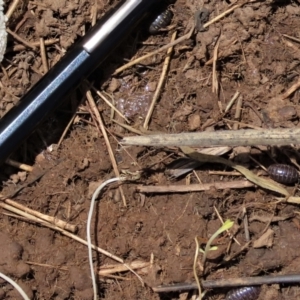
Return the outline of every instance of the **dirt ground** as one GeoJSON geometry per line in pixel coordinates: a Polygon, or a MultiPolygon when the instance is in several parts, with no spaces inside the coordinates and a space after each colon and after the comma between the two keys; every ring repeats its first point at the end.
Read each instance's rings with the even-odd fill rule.
{"type": "MultiPolygon", "coordinates": [[[[194,282],[193,267],[196,236],[203,248],[212,234],[222,226],[217,213],[224,219],[235,221],[233,233],[237,243],[227,234],[220,235],[217,241],[218,251],[210,251],[204,274],[200,271],[201,253],[197,264],[198,276],[207,279],[226,279],[257,275],[296,274],[300,267],[300,221],[298,204],[278,203],[278,194],[256,187],[189,192],[141,193],[136,189],[140,186],[163,186],[171,184],[180,187],[199,183],[242,181],[243,176],[217,163],[197,166],[195,171],[176,177],[168,165],[184,155],[178,148],[124,147],[118,143],[122,137],[133,134],[114,122],[125,123],[124,119],[112,113],[111,109],[92,89],[92,94],[103,119],[119,171],[144,171],[139,180],[122,184],[121,189],[115,184],[110,185],[97,201],[92,221],[92,243],[129,263],[141,262],[149,263],[136,271],[144,281],[144,287],[133,273],[116,271],[104,276],[98,276],[101,299],[195,299],[192,292],[154,293],[151,288],[159,285],[194,282]],[[252,243],[246,244],[244,215],[248,217],[248,229],[252,243]]],[[[149,130],[154,132],[171,133],[226,130],[244,128],[293,128],[298,126],[300,113],[298,90],[283,100],[280,96],[299,81],[300,63],[300,5],[298,1],[249,1],[206,28],[198,27],[190,38],[175,46],[161,94],[150,119],[149,130]],[[237,102],[224,114],[225,108],[238,90],[242,103],[241,115],[235,117],[237,102]],[[218,56],[213,77],[213,57],[217,47],[218,56]],[[212,91],[213,82],[218,82],[218,93],[212,91]]],[[[93,191],[102,182],[115,176],[107,145],[84,92],[84,85],[74,89],[60,107],[12,154],[11,159],[33,166],[32,172],[27,172],[6,164],[1,169],[2,195],[34,210],[77,226],[76,236],[86,240],[87,215],[93,191]],[[70,127],[63,134],[71,119],[70,127]]],[[[1,67],[0,112],[1,117],[15,105],[21,98],[46,72],[41,56],[40,38],[45,42],[47,60],[50,67],[60,60],[73,43],[90,28],[96,13],[97,20],[121,1],[90,0],[20,1],[7,25],[17,36],[8,35],[7,51],[1,67]],[[33,46],[24,45],[20,38],[33,46]]],[[[208,11],[208,21],[213,19],[240,1],[177,0],[163,2],[145,19],[89,78],[94,87],[102,92],[130,121],[129,125],[139,131],[142,126],[157,86],[167,52],[159,53],[116,75],[114,71],[126,63],[169,43],[174,32],[181,37],[193,27],[195,13],[205,7],[208,11]],[[170,26],[154,36],[148,32],[149,24],[167,6],[174,14],[170,26]]],[[[31,299],[93,299],[87,247],[54,229],[42,225],[1,208],[0,221],[0,270],[20,284],[31,299]]],[[[244,166],[263,177],[269,177],[259,164],[267,167],[275,161],[297,166],[300,160],[297,146],[278,148],[279,147],[228,147],[223,156],[244,166]]],[[[275,284],[263,287],[259,299],[300,299],[300,289],[298,284],[275,284]]],[[[120,263],[104,254],[93,252],[95,272],[120,263]]],[[[18,293],[1,278],[0,299],[21,299],[18,293]]],[[[224,299],[228,289],[211,289],[204,299],[224,299]]],[[[298,185],[286,187],[290,192],[299,195],[298,185]]],[[[5,12],[14,1],[6,1],[5,12]]]]}

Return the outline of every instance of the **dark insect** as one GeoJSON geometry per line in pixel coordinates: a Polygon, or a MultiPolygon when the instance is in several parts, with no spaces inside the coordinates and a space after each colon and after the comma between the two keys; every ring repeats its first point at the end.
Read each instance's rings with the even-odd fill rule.
{"type": "Polygon", "coordinates": [[[232,290],[227,293],[226,298],[225,300],[257,300],[259,296],[260,292],[260,287],[255,286],[252,286],[248,287],[244,287],[237,289],[232,290]]]}
{"type": "Polygon", "coordinates": [[[273,164],[268,167],[268,172],[271,178],[276,181],[283,184],[289,185],[297,182],[299,177],[297,170],[293,167],[288,165],[282,164],[273,164]]]}
{"type": "Polygon", "coordinates": [[[152,34],[154,34],[158,33],[161,28],[168,26],[171,22],[173,15],[173,13],[169,10],[165,10],[165,11],[158,15],[155,19],[151,24],[149,28],[149,32],[152,34]]]}

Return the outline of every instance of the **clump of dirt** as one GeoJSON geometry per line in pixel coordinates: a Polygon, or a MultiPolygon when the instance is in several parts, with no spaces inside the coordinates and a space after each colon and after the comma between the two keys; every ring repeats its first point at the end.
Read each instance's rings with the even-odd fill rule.
{"type": "MultiPolygon", "coordinates": [[[[203,249],[210,238],[221,226],[220,217],[235,221],[231,232],[220,235],[213,245],[219,248],[209,253],[205,268],[205,274],[201,273],[201,253],[197,262],[199,278],[217,279],[276,274],[295,274],[299,268],[299,219],[297,206],[277,199],[278,195],[257,187],[248,188],[181,192],[182,187],[203,183],[234,181],[240,175],[217,164],[199,164],[194,171],[185,172],[179,177],[171,176],[167,167],[183,154],[176,148],[126,147],[119,145],[120,138],[129,134],[128,125],[132,126],[131,131],[145,134],[211,131],[247,128],[294,128],[299,126],[299,89],[282,98],[292,86],[298,86],[300,67],[299,60],[298,35],[300,8],[299,3],[279,1],[250,2],[236,8],[230,13],[206,27],[200,24],[190,38],[174,47],[166,78],[147,131],[142,126],[158,84],[167,52],[161,52],[116,75],[114,71],[128,61],[156,50],[161,46],[169,43],[175,30],[178,38],[189,32],[195,22],[195,17],[212,20],[234,5],[224,1],[187,1],[163,1],[161,8],[153,10],[89,79],[94,86],[128,119],[127,123],[92,91],[119,169],[127,174],[142,171],[139,180],[110,186],[100,196],[96,204],[92,222],[92,243],[118,257],[118,261],[100,252],[93,251],[94,270],[97,274],[120,265],[120,261],[148,264],[135,270],[144,282],[144,287],[134,274],[126,270],[97,275],[101,299],[191,299],[192,295],[177,292],[157,294],[150,288],[158,285],[194,282],[193,266],[195,251],[195,236],[203,249]],[[149,24],[166,6],[174,15],[170,26],[153,35],[148,32],[149,24]],[[138,187],[142,185],[156,185],[158,190],[170,185],[174,192],[154,193],[140,193],[138,187]],[[236,103],[225,113],[226,106],[238,90],[242,99],[241,116],[236,116],[236,103]],[[214,67],[219,93],[212,92],[214,67]],[[244,225],[244,216],[248,217],[248,227],[244,225]],[[217,53],[217,60],[214,65],[213,53],[217,53]],[[250,243],[245,233],[249,233],[250,243]]],[[[91,196],[97,186],[108,179],[116,176],[104,136],[86,98],[86,86],[80,87],[69,94],[61,107],[39,126],[38,130],[12,154],[11,159],[33,166],[32,172],[21,171],[9,164],[1,168],[2,196],[7,196],[19,204],[77,227],[76,236],[86,241],[86,225],[91,196]]],[[[122,2],[101,0],[59,1],[20,1],[7,25],[16,35],[9,36],[7,51],[2,61],[0,117],[17,104],[25,93],[46,73],[40,50],[41,38],[45,44],[47,61],[50,68],[56,64],[70,48],[92,25],[94,19],[98,19],[122,2]]],[[[0,260],[0,271],[17,281],[31,299],[94,299],[86,246],[57,230],[7,211],[1,205],[0,260]]],[[[268,176],[253,159],[266,168],[274,161],[291,164],[299,161],[298,146],[268,149],[268,147],[229,147],[221,154],[261,176],[268,176]]],[[[263,287],[259,299],[298,299],[299,285],[275,284],[263,287]]],[[[1,279],[0,299],[21,299],[17,291],[1,279]]],[[[223,299],[227,289],[212,289],[205,299],[223,299]]],[[[291,194],[299,192],[293,187],[287,187],[291,194]]],[[[5,11],[15,2],[7,1],[5,11]]]]}

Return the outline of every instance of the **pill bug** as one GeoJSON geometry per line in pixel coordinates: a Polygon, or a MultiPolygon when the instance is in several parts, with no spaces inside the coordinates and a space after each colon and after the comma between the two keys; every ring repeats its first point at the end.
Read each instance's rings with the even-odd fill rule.
{"type": "Polygon", "coordinates": [[[271,178],[276,181],[283,184],[288,184],[286,185],[292,184],[298,181],[299,176],[297,170],[293,167],[289,165],[281,164],[273,164],[268,167],[268,172],[271,178]]]}
{"type": "Polygon", "coordinates": [[[260,287],[255,286],[251,286],[249,287],[244,287],[237,289],[232,290],[227,293],[225,300],[257,300],[259,296],[260,292],[260,287]]]}
{"type": "Polygon", "coordinates": [[[150,24],[149,31],[151,34],[155,34],[158,33],[161,28],[168,26],[171,22],[173,15],[173,13],[169,10],[165,10],[156,17],[154,21],[150,24]]]}

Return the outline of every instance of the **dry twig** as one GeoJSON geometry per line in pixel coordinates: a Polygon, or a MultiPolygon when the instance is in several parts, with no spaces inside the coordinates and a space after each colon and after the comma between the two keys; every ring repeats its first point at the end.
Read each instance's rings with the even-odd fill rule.
{"type": "MultiPolygon", "coordinates": [[[[86,93],[87,98],[91,108],[96,118],[101,130],[107,146],[108,150],[109,156],[111,160],[114,171],[116,177],[120,177],[120,174],[118,169],[116,160],[106,132],[106,131],[102,118],[98,110],[90,90],[89,89],[86,93]]],[[[126,199],[123,190],[121,186],[119,186],[119,190],[123,201],[124,206],[127,206],[126,199]]]]}
{"type": "Polygon", "coordinates": [[[9,20],[12,15],[16,9],[20,1],[21,0],[14,0],[9,7],[6,13],[7,20],[9,20]]]}
{"type": "MultiPolygon", "coordinates": [[[[41,219],[42,220],[46,221],[58,227],[69,231],[74,233],[75,232],[77,231],[77,226],[75,225],[69,224],[69,223],[59,219],[58,218],[46,215],[34,210],[20,204],[10,199],[5,199],[4,202],[9,205],[19,209],[25,212],[41,219]]],[[[4,207],[7,209],[8,207],[9,206],[4,207]]]]}
{"type": "MultiPolygon", "coordinates": [[[[173,47],[170,47],[167,51],[167,55],[164,62],[163,67],[159,81],[155,92],[149,109],[146,116],[143,126],[145,129],[148,129],[148,125],[154,109],[154,107],[158,99],[166,79],[166,75],[168,70],[171,58],[172,50],[173,52],[173,47]]],[[[172,36],[171,41],[172,42],[175,40],[177,32],[175,31],[172,36]]]]}
{"type": "Polygon", "coordinates": [[[204,132],[190,133],[150,135],[126,137],[120,142],[125,145],[137,145],[161,147],[164,146],[197,146],[201,145],[202,147],[215,146],[246,146],[269,145],[275,145],[279,146],[281,145],[300,144],[300,128],[294,127],[296,128],[285,128],[258,130],[231,130],[211,132],[204,132]]]}
{"type": "Polygon", "coordinates": [[[137,191],[141,193],[181,193],[201,191],[205,191],[211,189],[211,188],[220,189],[232,189],[236,188],[241,189],[254,186],[254,184],[248,181],[242,180],[238,181],[226,182],[217,182],[201,184],[183,185],[177,185],[155,186],[139,186],[137,187],[137,191]]]}
{"type": "Polygon", "coordinates": [[[8,28],[7,27],[7,32],[11,35],[17,40],[26,46],[34,50],[36,50],[36,46],[32,45],[32,43],[30,43],[25,40],[19,36],[19,35],[12,31],[8,28]]]}
{"type": "Polygon", "coordinates": [[[32,166],[18,162],[11,159],[8,159],[4,162],[7,164],[16,168],[18,168],[25,171],[30,172],[32,172],[33,168],[32,166]]]}
{"type": "Polygon", "coordinates": [[[49,70],[49,66],[47,58],[45,45],[44,40],[44,38],[40,38],[40,49],[42,61],[44,74],[46,74],[49,70]]]}

